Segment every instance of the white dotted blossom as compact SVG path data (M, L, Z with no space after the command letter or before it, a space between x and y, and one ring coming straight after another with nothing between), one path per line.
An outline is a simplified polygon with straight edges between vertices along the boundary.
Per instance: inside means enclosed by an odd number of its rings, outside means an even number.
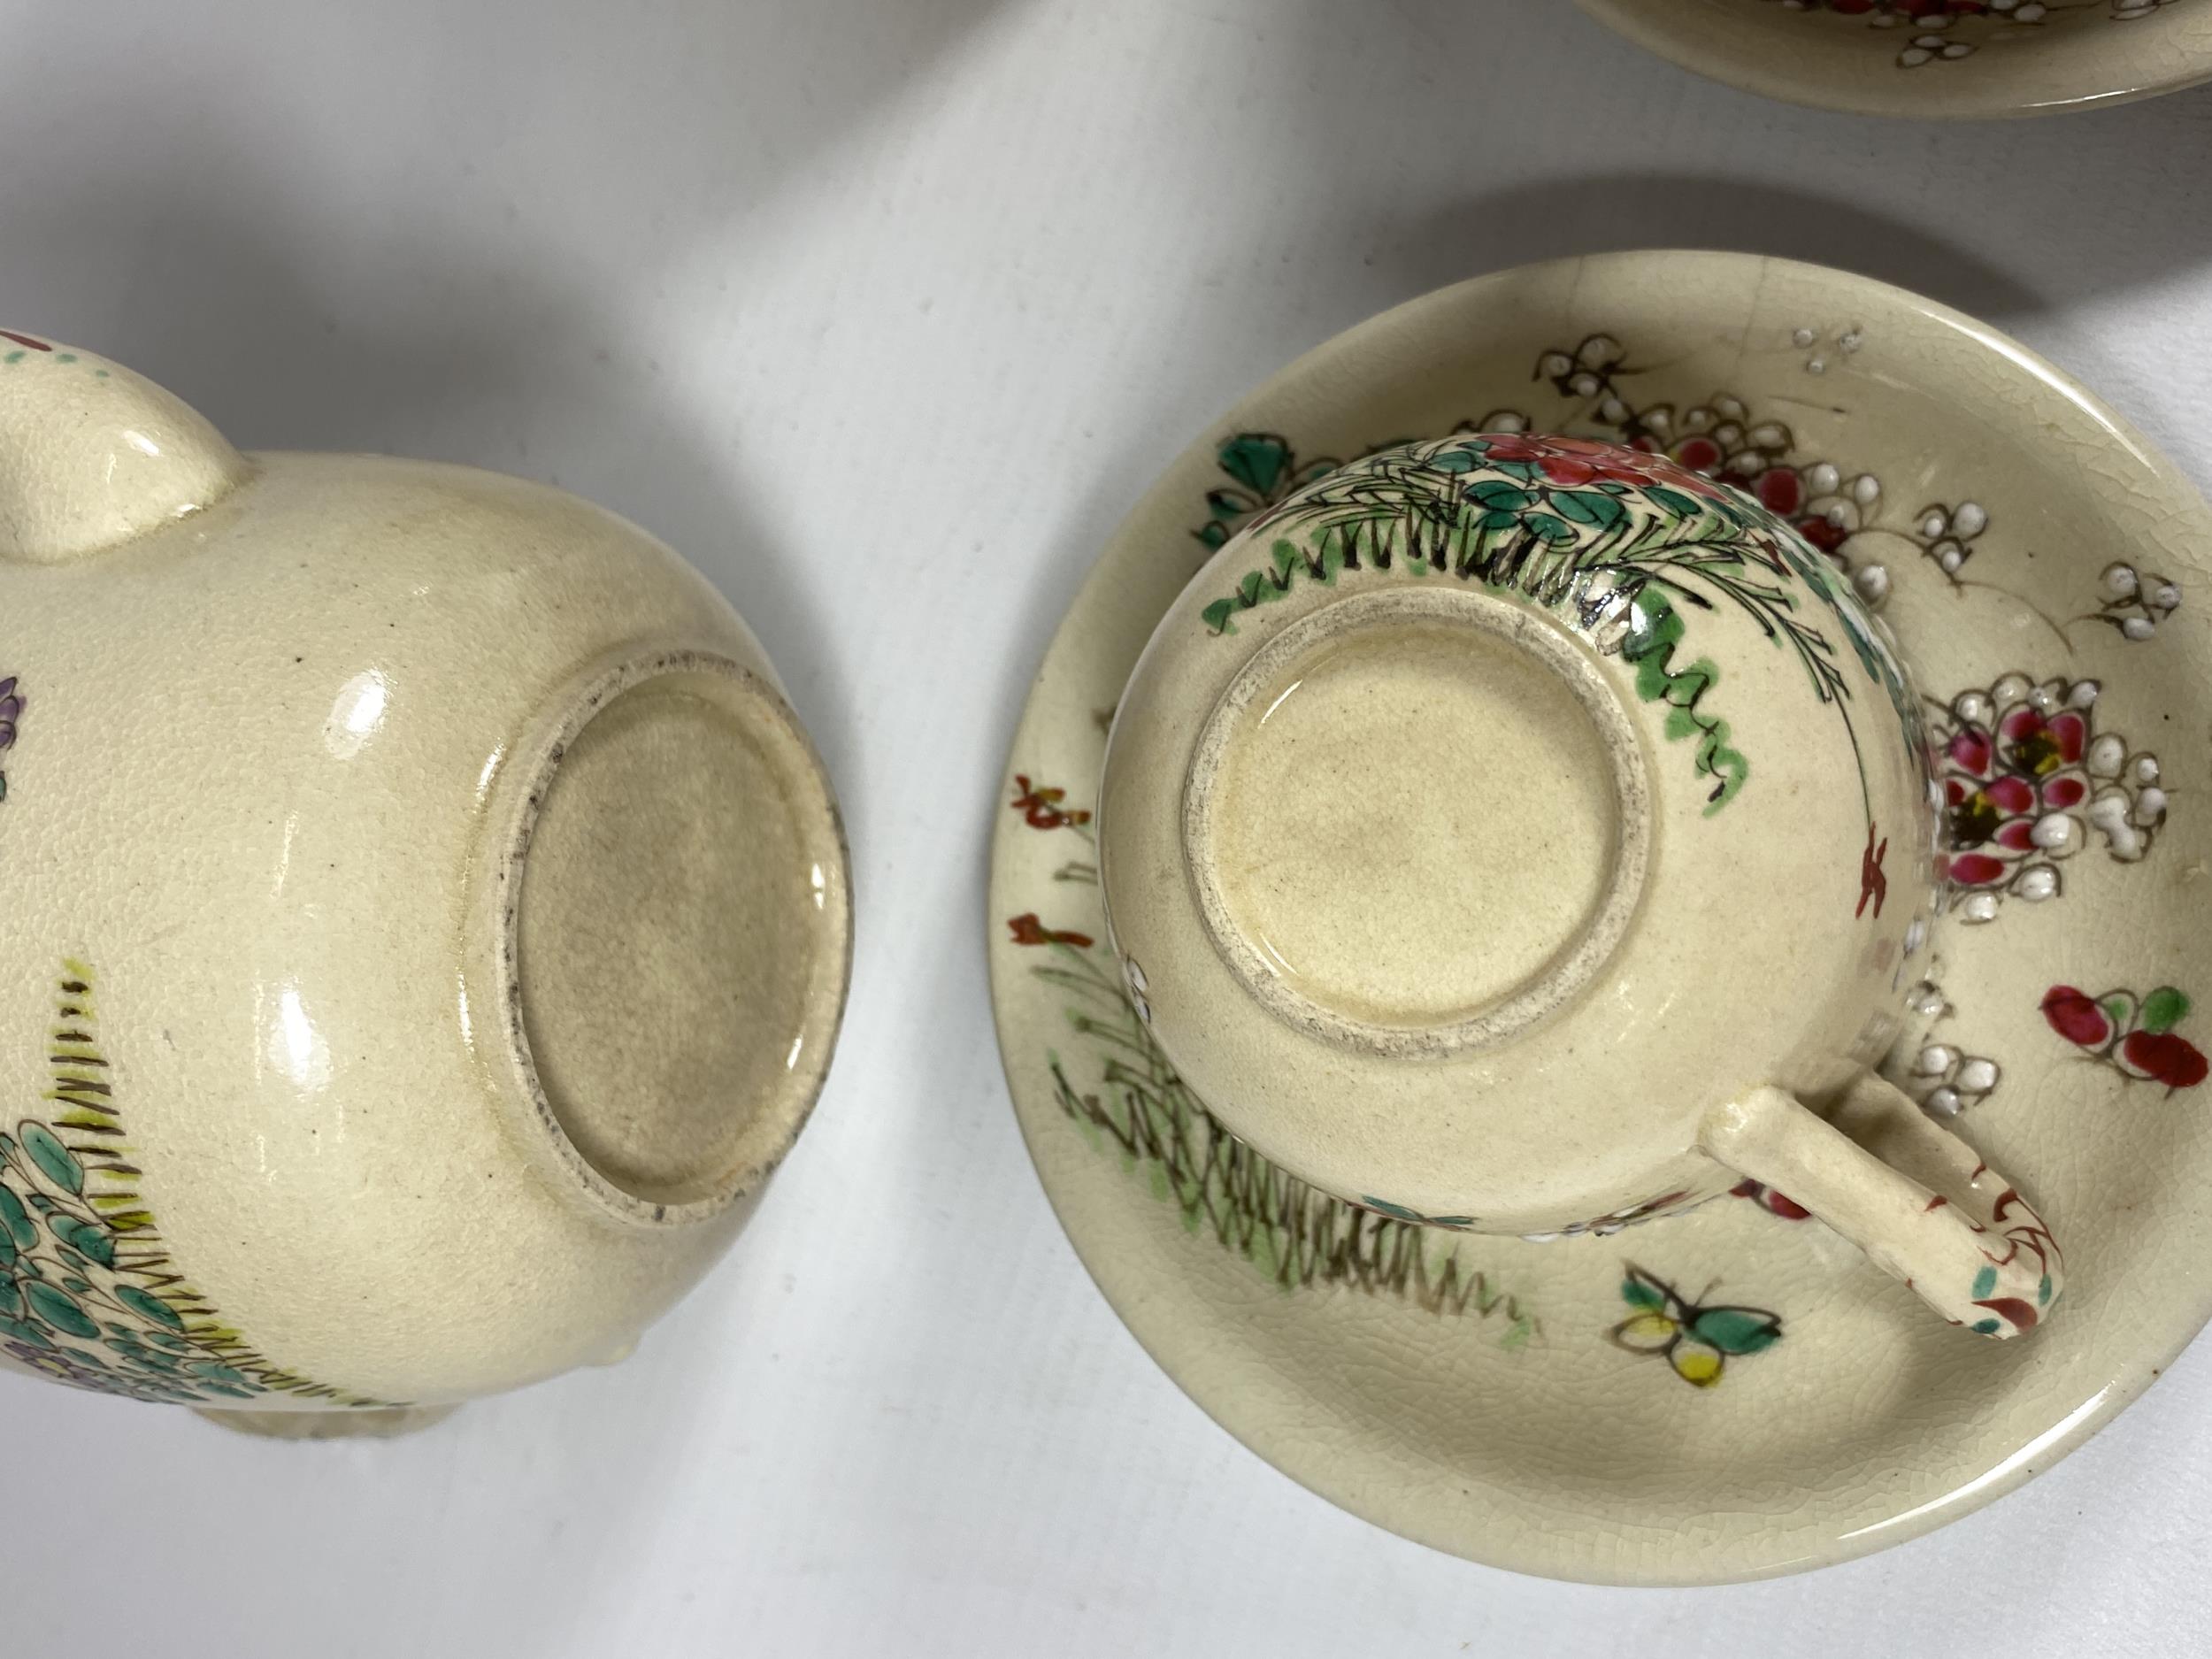
M2182 592L2179 584L2164 576L2139 572L2133 565L2117 561L2105 568L2099 580L2099 609L2082 619L2100 621L2114 628L2126 641L2141 642L2154 638L2159 626L2182 605Z
M1848 14L1861 16L1869 28L1885 31L1908 29L1911 31L1895 62L1908 69L1970 57L1993 28L2040 25L2054 10L2054 0L1991 0L1954 11L1947 8L1952 0L1935 6L1901 0L1878 0L1871 6L1854 5ZM2107 0L2110 18L2124 21L2147 17L2172 0ZM1845 10L1833 0L1778 0L1786 10L1803 12Z
M1977 49L1971 42L1947 38L1939 33L1923 33L1914 36L1899 54L1897 61L1901 67L1917 67L1932 62L1955 60L1970 56Z
M1925 556L1935 563L1947 578L1956 580L1973 554L1977 539L1989 527L1989 516L1984 508L1970 500L1953 505L1939 503L1924 507L1915 518L1912 534Z
M1900 1082L1932 1118L1949 1118L1982 1102L2001 1081L2001 1068L1994 1060L1969 1052L1954 1042L1940 1040L1934 1027L1951 1018L1955 1011L1935 980L1923 980L1908 994L1908 1011L1926 1022L1925 1037L1905 1066Z

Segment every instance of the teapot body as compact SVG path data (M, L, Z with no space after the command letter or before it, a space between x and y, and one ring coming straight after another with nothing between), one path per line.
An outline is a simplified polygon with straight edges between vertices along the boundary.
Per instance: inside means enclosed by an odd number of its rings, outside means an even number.
M81 557L0 562L0 675L13 678L0 833L14 879L0 918L0 1364L133 1397L258 1410L445 1402L512 1387L622 1353L726 1248L818 1091L843 999L849 925L834 804L755 638L702 577L640 530L555 489L466 469L371 457L244 457L220 496ZM756 837L744 821L759 796L773 820ZM772 1035L775 1076L749 1057ZM607 1073L640 1064L634 1093Z

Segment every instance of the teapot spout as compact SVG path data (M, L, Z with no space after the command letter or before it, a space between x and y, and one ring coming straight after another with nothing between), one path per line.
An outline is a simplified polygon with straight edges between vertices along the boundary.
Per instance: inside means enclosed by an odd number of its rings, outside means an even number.
M119 365L28 334L0 330L0 561L56 565L110 549L210 505L237 485L250 470L244 459L205 419L175 396Z

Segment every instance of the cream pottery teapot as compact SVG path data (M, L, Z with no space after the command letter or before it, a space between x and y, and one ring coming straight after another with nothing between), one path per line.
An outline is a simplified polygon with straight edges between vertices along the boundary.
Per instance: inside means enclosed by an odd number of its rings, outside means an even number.
M0 337L0 835L12 873L0 950L0 1365L124 1395L239 1410L365 1409L457 1402L615 1356L695 1281L726 1246L820 1089L842 1007L850 947L848 869L832 790L757 642L704 580L642 532L557 489L472 470L380 457L239 453L180 402L119 366L26 334Z

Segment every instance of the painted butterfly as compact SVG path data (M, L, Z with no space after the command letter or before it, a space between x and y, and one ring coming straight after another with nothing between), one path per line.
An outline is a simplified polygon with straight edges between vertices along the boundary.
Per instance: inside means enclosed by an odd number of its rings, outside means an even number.
M1781 1317L1763 1310L1738 1306L1701 1307L1689 1302L1670 1286L1646 1271L1630 1263L1620 1292L1634 1312L1609 1333L1614 1344L1635 1353L1664 1356L1678 1376L1693 1386L1709 1388L1720 1380L1727 1357L1755 1354L1771 1346L1783 1334Z

